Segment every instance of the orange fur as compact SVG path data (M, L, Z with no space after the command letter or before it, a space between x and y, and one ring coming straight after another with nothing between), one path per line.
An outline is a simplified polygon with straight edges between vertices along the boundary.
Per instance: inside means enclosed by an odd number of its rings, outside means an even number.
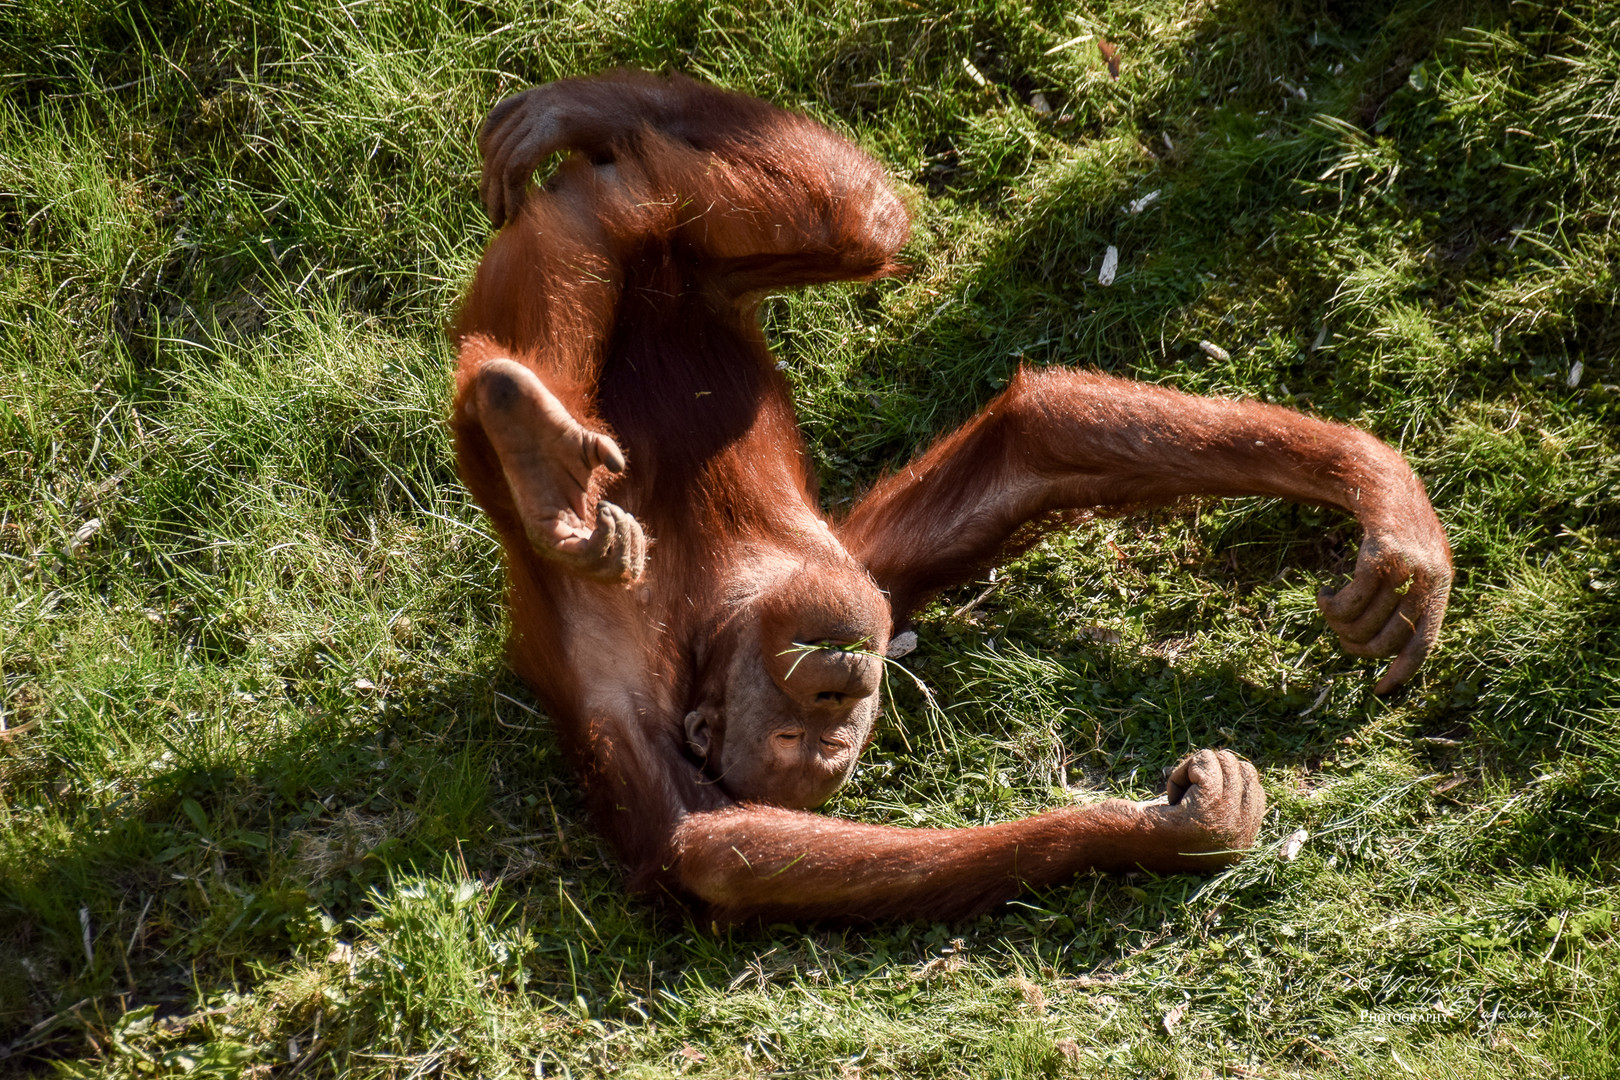
M1354 583L1320 603L1351 649L1399 656L1384 683L1407 678L1437 635L1450 581L1449 550L1422 488L1396 452L1364 433L1265 405L1197 398L1099 375L1063 371L1023 372L982 415L883 482L837 526L821 513L787 384L768 353L754 311L762 290L891 273L909 221L875 161L809 119L687 80L622 72L542 86L500 104L483 129L484 200L498 226L461 313L454 432L460 473L497 528L508 556L513 664L545 702L584 780L593 817L628 863L635 888L662 887L706 904L713 917L958 917L1090 867L1169 871L1220 866L1253 840L1265 803L1254 769L1228 754L1202 751L1179 766L1168 799L1145 805L1114 801L974 830L906 830L848 823L806 812L846 778L877 714L874 652L933 591L963 580L1075 510L1165 501L1191 493L1270 494L1344 507L1369 530ZM570 155L541 193L526 188L535 166L556 151Z

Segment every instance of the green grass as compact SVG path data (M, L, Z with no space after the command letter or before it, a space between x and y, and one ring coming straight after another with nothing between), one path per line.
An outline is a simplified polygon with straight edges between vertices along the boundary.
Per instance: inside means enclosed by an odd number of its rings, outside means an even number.
M1620 368L1620 6L1600 0L1547 3L1107 0L1095 5L833 0L800 4L385 2L0 2L0 1022L0 1074L94 1076L1176 1077L1617 1075L1620 1001ZM449 317L485 242L471 138L485 109L511 89L616 64L670 66L812 112L883 159L916 211L906 279L773 298L766 325L796 383L830 504L838 504L985 401L1021 362L1087 365L1198 391L1260 397L1361 424L1402 447L1426 479L1455 546L1459 579L1443 643L1410 690L1388 702L1370 696L1375 668L1336 651L1311 598L1352 564L1357 530L1335 513L1249 499L1101 521L1038 548L996 579L960 589L928 610L910 667L944 711L899 675L891 719L832 813L902 824L975 824L1108 793L1148 796L1183 750L1227 744L1258 762L1274 804L1258 854L1216 879L1084 878L965 924L707 931L668 906L625 897L544 719L504 665L498 548L455 476L446 434ZM1122 78L1109 80L1092 34L1120 44ZM1095 284L1107 245L1120 249L1119 280ZM1275 852L1299 828L1312 834L1293 862Z

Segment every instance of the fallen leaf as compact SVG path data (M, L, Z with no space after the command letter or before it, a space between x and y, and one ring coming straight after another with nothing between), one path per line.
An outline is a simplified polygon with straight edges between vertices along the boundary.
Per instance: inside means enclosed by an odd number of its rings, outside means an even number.
M1172 1033L1182 1020L1187 1007L1185 1002L1172 1008L1163 1016L1162 1023L1167 1033Z
M889 643L885 654L888 659L898 659L907 655L916 650L918 646L918 636L914 630L908 630L894 636Z
M1127 207L1127 213L1133 216L1138 215L1158 200L1161 194L1161 189L1156 189L1129 203Z
M102 521L98 518L92 518L80 525L67 545L67 553L71 556L77 556L102 529Z
M1297 829L1283 843L1279 852L1279 859L1283 862L1292 862L1297 858L1303 846L1309 837L1309 833L1304 829Z
M1098 285L1109 286L1115 281L1119 258L1117 248L1110 244L1106 249L1098 278Z
M1104 37L1099 36L1098 41L1099 49L1112 78L1117 81L1120 73L1120 63L1118 57L1118 48Z

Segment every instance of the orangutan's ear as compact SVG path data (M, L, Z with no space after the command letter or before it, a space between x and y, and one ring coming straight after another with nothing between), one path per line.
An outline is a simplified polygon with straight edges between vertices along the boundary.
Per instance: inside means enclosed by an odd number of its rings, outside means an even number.
M707 760L710 753L712 734L711 721L714 717L714 710L706 705L688 713L684 721L687 745L700 759Z

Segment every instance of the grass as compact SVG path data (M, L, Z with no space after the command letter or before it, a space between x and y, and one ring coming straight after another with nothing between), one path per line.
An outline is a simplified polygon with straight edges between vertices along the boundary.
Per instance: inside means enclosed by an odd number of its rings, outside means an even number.
M1107 0L1089 7L993 0L753 4L8 0L0 5L0 831L0 1074L86 1076L660 1076L955 1077L1612 1076L1620 1071L1620 875L1620 313L1620 7L1602 1ZM837 505L992 395L1019 363L1085 365L1203 392L1255 396L1361 424L1400 446L1426 479L1457 551L1458 585L1442 646L1408 692L1374 700L1374 668L1336 651L1311 602L1352 563L1357 530L1330 512L1248 499L1095 522L931 607L907 665L943 706L894 676L892 718L832 813L903 824L977 824L1104 794L1150 795L1183 750L1227 744L1259 763L1275 807L1258 854L1216 879L1084 878L965 924L761 928L716 936L665 905L625 897L541 714L504 665L498 548L456 479L447 444L447 320L488 236L475 200L474 126L504 92L612 64L668 65L817 114L879 154L916 210L906 279L772 298L766 325L797 385L829 503ZM1110 80L1095 42L1119 45L1122 77ZM1106 246L1120 251L1118 280L1096 284ZM1276 853L1297 829L1310 833L1296 860Z

